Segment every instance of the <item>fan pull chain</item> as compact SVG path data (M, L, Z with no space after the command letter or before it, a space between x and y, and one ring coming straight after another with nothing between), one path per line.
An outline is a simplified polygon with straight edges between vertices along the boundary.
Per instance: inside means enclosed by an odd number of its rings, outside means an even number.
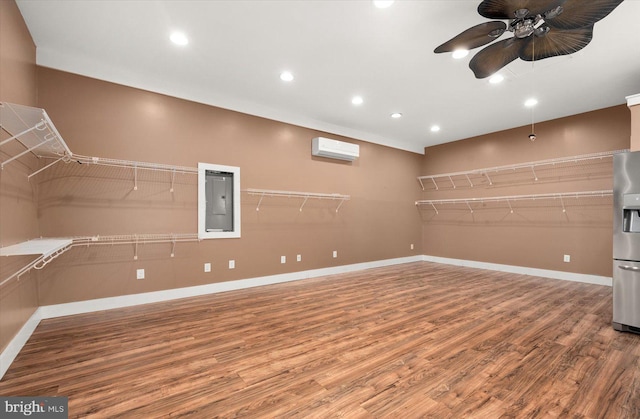
M536 137L535 131L534 114L534 108L532 105L531 114L531 135L530 133L529 138L531 141L535 141Z

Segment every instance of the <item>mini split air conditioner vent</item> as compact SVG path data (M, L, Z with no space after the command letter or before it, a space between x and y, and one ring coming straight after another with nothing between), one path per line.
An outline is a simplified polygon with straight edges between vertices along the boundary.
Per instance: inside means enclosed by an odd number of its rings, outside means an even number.
M359 157L359 145L335 140L322 137L317 137L312 139L312 155L321 157L330 158L349 161L353 161Z

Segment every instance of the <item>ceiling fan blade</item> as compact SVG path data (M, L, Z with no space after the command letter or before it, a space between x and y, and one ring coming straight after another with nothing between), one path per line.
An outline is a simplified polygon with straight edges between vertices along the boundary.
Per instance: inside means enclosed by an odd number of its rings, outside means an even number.
M485 78L492 75L505 66L514 60L519 57L520 51L529 42L531 38L521 39L514 37L494 43L486 47L477 53L471 60L469 64L470 68L478 79Z
M504 33L507 27L506 23L499 21L493 21L484 23L471 27L448 41L437 47L434 51L436 53L450 52L459 49L464 49L469 50L489 43L493 41Z
M478 7L478 13L482 16L491 19L514 19L516 10L525 9L529 9L529 14L534 16L545 12L563 4L566 0L484 0ZM586 3L590 0L581 0Z
M551 19L545 21L549 27L559 29L576 29L591 26L612 12L624 0L591 0L587 1L581 0L566 0L562 6L563 12L557 16Z
M570 30L557 30L551 29L543 36L539 37L535 36L531 37L531 42L527 43L520 51L519 57L526 61L533 61L556 56L572 54L580 50L589 44L593 36L593 25L589 27Z

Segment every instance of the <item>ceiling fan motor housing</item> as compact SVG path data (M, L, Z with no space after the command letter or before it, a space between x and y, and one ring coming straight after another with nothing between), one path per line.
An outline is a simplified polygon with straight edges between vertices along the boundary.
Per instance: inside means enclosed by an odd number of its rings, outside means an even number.
M517 58L527 61L536 61L551 57L572 54L584 48L592 40L594 25L613 11L623 0L483 0L478 7L478 13L485 18L496 20L473 26L435 49L435 53L449 52L459 49L471 49L490 44L477 53L469 62L469 66L477 78L489 77ZM514 33L513 37L495 42L506 30ZM539 38L533 47L533 38ZM509 20L507 24L499 20Z

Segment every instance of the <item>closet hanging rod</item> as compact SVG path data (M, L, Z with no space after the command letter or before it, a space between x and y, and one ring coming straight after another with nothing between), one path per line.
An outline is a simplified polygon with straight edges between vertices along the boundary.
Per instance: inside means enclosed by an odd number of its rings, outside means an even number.
M169 172L174 172L188 174L197 174L199 169L192 167L178 166L166 164L134 161L85 156L76 154L72 154L67 161L72 162L76 162L82 164L91 164L115 167L121 167Z
M7 283L14 278L19 279L23 275L32 269L48 257L44 255L41 255L35 259L28 264L23 267L19 270L6 278L0 282L0 287ZM71 247L66 247L65 251L69 249Z
M17 278L24 274L32 269L40 269L53 260L70 249L73 243L73 239L69 238L54 238L44 239L35 239L0 248L0 256L15 256L40 255L36 258L11 275L0 282L0 287L12 279Z
M467 204L476 202L480 203L487 202L493 202L506 201L510 202L526 200L560 199L565 198L605 197L614 195L612 190L601 190L597 191L568 192L554 193L519 195L492 197L466 198L423 200L415 201L415 205L422 205L449 204L463 203Z
M346 200L350 199L350 195L345 195L334 193L319 193L309 192L289 191L275 190L253 189L246 189L243 191L251 195L277 196L286 197L303 197L323 199Z
M187 233L185 234L141 234L93 236L77 237L73 239L73 246L108 244L130 244L137 243L141 244L164 243L176 242L199 241L198 234L196 233Z

